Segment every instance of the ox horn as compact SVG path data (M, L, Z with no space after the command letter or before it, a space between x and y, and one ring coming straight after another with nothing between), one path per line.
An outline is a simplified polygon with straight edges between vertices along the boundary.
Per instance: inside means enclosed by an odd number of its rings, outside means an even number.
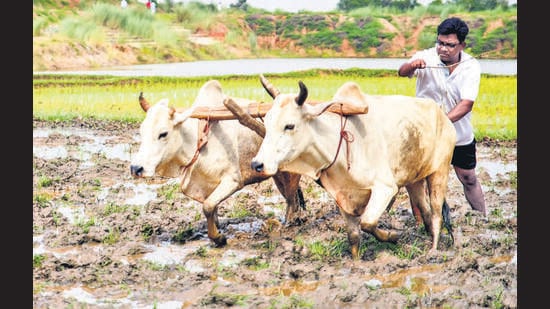
M304 83L301 81L298 82L300 90L300 91L298 95L295 99L296 103L301 106L305 101L308 95L308 90Z
M280 91L273 86L263 75L264 74L260 74L260 78L262 85L264 88L273 99L279 95L280 93Z
M143 96L143 92L140 92L139 99L139 101L140 105L146 113L150 106L146 99Z

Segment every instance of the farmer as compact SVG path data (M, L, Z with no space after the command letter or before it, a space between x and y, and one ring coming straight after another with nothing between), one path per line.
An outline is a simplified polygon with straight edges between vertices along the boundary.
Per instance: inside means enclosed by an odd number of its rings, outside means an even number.
M437 39L434 47L416 52L409 60L401 65L398 70L398 76L406 77L416 76L416 96L433 99L444 107L448 117L453 123L457 133L457 139L451 163L459 180L463 186L465 197L472 208L486 216L484 194L475 172L476 162L476 143L471 122L473 106L478 94L479 89L481 72L479 62L464 51L466 45L465 40L469 30L467 24L459 18L451 17L440 23L437 29Z

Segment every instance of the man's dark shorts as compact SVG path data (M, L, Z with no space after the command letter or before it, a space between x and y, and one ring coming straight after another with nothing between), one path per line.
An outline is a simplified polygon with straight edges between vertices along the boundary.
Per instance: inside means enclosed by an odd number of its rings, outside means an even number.
M470 144L466 145L459 146L455 146L451 163L454 166L464 169L474 169L476 166L476 142L475 137Z

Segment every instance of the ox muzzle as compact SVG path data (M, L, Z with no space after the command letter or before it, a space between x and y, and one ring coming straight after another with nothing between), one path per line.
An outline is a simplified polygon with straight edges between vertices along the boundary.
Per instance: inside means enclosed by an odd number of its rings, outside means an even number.
M251 168L257 172L260 173L264 172L264 164L260 162L256 161L252 161L251 164Z
M131 175L135 177L143 177L144 168L142 166L136 165L131 165L130 167Z

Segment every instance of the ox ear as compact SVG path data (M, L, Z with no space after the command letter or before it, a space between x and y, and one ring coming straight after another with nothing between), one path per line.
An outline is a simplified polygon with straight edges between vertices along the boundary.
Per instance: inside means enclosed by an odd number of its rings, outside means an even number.
M175 109L173 110L172 119L173 125L175 126L183 122L189 118L192 115L195 110L194 106L190 108L185 110L181 112L176 111Z
M209 80L202 86L198 93L192 106L220 106L223 104L224 96L220 82L216 80Z
M362 92L358 84L354 82L346 82L338 89L332 100L334 102L340 102L344 104L348 104L359 107L363 108L368 109L368 103L365 96Z

